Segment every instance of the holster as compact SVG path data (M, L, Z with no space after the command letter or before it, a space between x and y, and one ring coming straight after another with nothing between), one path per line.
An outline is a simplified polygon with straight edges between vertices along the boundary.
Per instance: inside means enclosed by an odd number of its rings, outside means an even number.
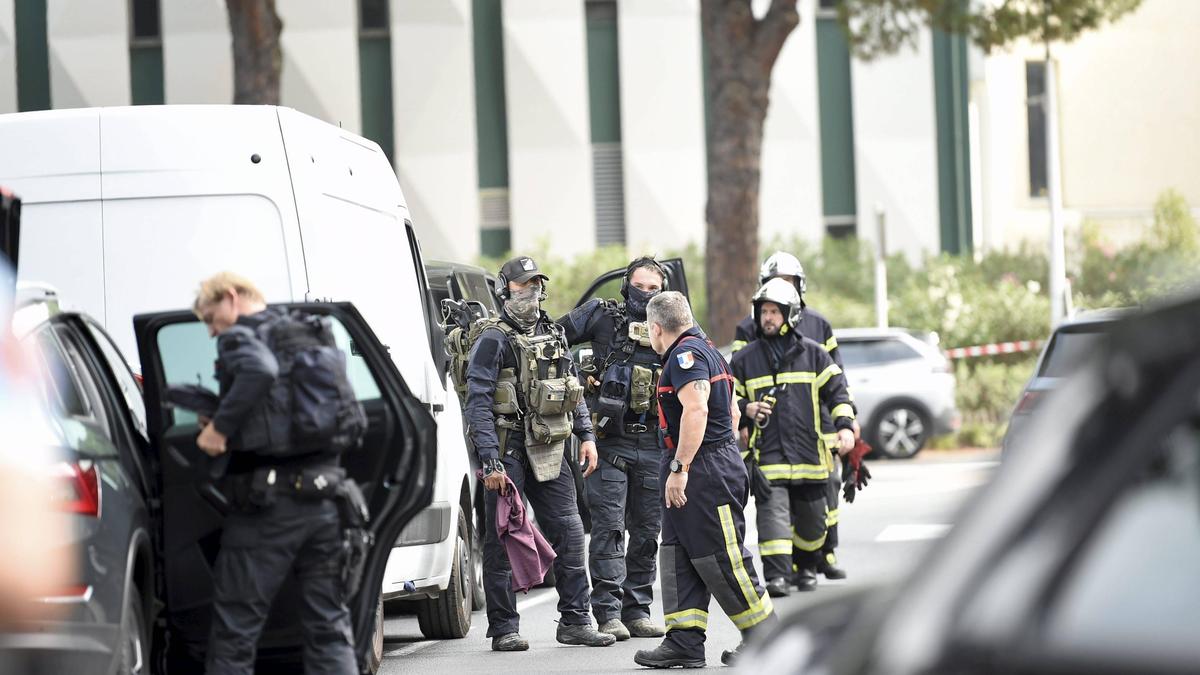
M750 451L745 460L747 470L749 478L751 492L757 501L764 502L771 500L772 492L770 482L762 471L754 457L754 452Z
M370 511L361 490L354 480L346 478L338 486L336 492L336 500L343 532L342 545L342 566L340 578L345 595L348 599L356 594L361 584L367 555L374 541L374 535L369 529Z

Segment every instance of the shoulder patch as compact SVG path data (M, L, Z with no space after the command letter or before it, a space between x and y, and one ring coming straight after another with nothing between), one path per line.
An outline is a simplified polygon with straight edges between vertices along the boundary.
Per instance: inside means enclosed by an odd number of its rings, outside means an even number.
M695 363L694 353L690 351L685 351L676 355L677 362L682 369L691 369Z

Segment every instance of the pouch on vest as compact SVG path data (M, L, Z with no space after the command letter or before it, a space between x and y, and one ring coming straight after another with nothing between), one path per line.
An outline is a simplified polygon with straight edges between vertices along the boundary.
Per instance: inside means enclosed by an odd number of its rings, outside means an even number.
M649 348L652 346L650 341L649 326L647 322L629 322L628 327L627 336L630 341L643 347Z
M604 374L595 402L594 411L602 422L610 420L618 424L623 423L629 398L629 385L632 375L632 366L617 364L609 367Z
M565 453L565 439L571 435L572 427L572 416L561 415L544 418L534 413L526 418L525 432L526 436L524 449L529 466L538 482L544 482L554 479L560 474L562 459Z
M531 410L542 415L558 415L573 412L578 405L582 397L582 388L574 378L556 378L545 380L538 380L531 383L530 389L529 406Z
M505 369L501 371L497 382L493 400L493 413L499 415L516 415L520 413L519 399L515 383L515 375L511 369Z
M633 366L631 375L630 410L638 414L647 413L651 411L652 402L655 398L655 381L653 369L642 366Z

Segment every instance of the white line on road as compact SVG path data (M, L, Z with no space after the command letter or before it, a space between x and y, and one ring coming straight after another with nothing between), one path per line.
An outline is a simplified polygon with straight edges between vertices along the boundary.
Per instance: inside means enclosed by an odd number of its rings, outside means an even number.
M875 538L875 542L890 542L921 541L935 539L944 536L951 526L947 524L894 524L888 526Z
M557 592L552 589L540 589L531 596L517 603L518 613L558 598ZM423 640L384 653L384 657L401 657L410 655L436 644L440 640Z

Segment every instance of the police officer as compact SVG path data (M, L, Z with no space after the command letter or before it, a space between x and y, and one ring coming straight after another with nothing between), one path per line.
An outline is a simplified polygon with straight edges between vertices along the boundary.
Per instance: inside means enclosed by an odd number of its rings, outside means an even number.
M592 343L592 365L586 369L592 389L588 401L598 436L600 468L587 482L592 528L588 559L592 586L591 604L600 631L614 635L618 639L662 637L666 630L650 620L661 517L658 484L660 452L658 441L656 392L659 358L650 345L646 321L646 306L666 285L666 271L652 257L640 257L628 264L620 290L624 301L593 299L559 320L570 344Z
M595 441L589 415L561 328L541 310L549 278L540 272L533 258L521 256L505 262L498 275L498 296L503 304L500 317L485 322L469 353L467 369L466 419L469 437L482 463L485 488L486 534L484 548L484 577L491 648L496 651L525 651L530 645L521 635L509 560L496 532L497 493L507 493L507 477L529 500L557 556L554 563L561 618L556 635L558 642L569 645L610 646L616 637L594 630L589 613L589 587L584 562L584 534L577 504L574 478L564 453L566 437L573 433L581 439L580 460L586 478L597 466Z
M733 397L732 377L723 358L694 323L686 297L668 290L651 300L647 311L653 349L662 355L663 370L659 382L659 419L666 449L661 459L660 476L665 502L660 559L667 635L656 649L636 653L635 662L645 667L703 667L709 602L712 595L745 638L777 621L771 599L759 583L751 556L744 547L745 525L743 513L748 491L748 478L735 435L740 413ZM722 663L732 664L741 648L723 653Z
M753 298L753 315L759 327L759 338L735 354L731 366L741 409L752 428L749 449L771 485L771 498L757 503L759 546L768 590L773 597L787 595L795 550L799 569L795 578L800 590L812 590L816 585L816 569L827 534L826 496L831 460L819 435L822 406L831 411L842 455L854 448L853 415L842 371L822 346L796 332L802 311L799 294L790 282L774 278L763 285Z
M805 300L806 286L806 275L800 261L789 253L778 251L767 258L760 269L759 281L760 287L772 278L780 278L793 284L800 296L802 312L797 332L821 345L830 354L835 364L844 370L844 365L831 324L822 314L808 306ZM839 498L841 485L840 466L836 461L830 464L829 480L826 496L829 510L827 516L828 533L818 565L818 572L823 574L829 579L845 579L845 570L838 566L835 550L838 544ZM747 316L736 328L732 351L736 352L757 338L759 328L752 316ZM828 449L838 445L837 432L827 409L822 409L822 438ZM854 432L857 439L860 433L858 422L854 422Z
M334 500L308 498L283 487L294 485L296 476L322 476L329 486L344 478L335 448L285 460L257 452L250 438L263 436L263 425L278 424L267 405L268 395L280 372L277 357L258 336L261 326L281 319L283 312L266 307L262 293L249 281L225 272L203 282L193 310L218 340L219 407L198 436L197 446L213 458L231 451L223 484L232 497L234 511L226 517L215 568L212 626L207 654L207 674L252 674L258 640L274 598L291 569L295 571L303 597L301 622L305 635L304 657L305 673L357 674L350 618L341 581L342 526Z

